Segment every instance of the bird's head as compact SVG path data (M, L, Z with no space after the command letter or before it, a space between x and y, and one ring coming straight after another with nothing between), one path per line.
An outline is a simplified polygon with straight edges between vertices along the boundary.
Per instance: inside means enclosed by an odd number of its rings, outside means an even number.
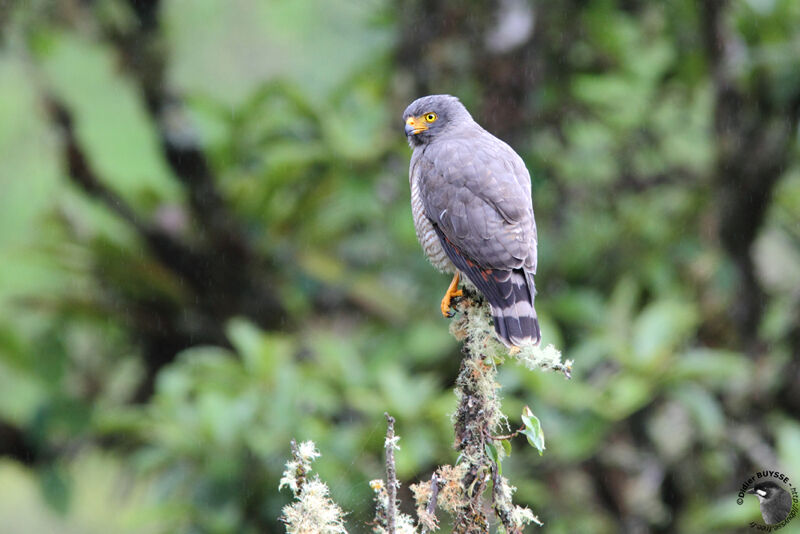
M772 481L767 481L756 484L747 490L747 493L755 495L759 500L759 502L764 502L769 500L785 491L785 490L776 483Z
M447 132L451 132L455 129L468 126L474 122L466 109L456 97L449 95L429 95L416 100L407 107L403 115L403 119L405 123L405 132L412 147L419 146L427 143Z

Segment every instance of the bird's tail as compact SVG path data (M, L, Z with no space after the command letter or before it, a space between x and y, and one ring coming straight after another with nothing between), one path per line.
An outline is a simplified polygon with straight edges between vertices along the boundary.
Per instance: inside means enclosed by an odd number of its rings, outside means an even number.
M446 253L455 266L471 281L489 302L493 318L495 330L500 340L509 347L515 346L519 347L530 344L538 345L542 339L538 320L534 305L534 299L536 292L532 273L521 268L511 270L485 269L465 257L444 235L438 227L434 226Z
M508 271L492 270L490 277L494 283L496 291L491 291L485 294L490 304L495 330L501 341L508 346L522 346L532 344L537 345L541 340L541 334L537 315L534 306L534 298L536 293L532 274L520 269Z

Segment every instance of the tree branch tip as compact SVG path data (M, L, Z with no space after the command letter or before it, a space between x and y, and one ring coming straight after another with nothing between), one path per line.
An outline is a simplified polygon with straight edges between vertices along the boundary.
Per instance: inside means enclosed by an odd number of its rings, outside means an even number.
M467 352L474 354L482 354L490 360L503 362L508 356L513 358L530 370L557 371L564 375L567 379L571 378L573 360L561 361L562 354L552 343L543 347L539 345L526 345L519 347L506 347L497 337L492 324L491 314L487 303L480 296L469 289L465 289L471 298L463 298L456 306L456 315L450 325L450 332L458 341L462 341Z
M279 484L279 490L286 486L292 490L294 497L294 501L283 508L280 520L286 527L287 532L293 533L312 532L323 534L347 534L343 521L344 514L341 508L329 497L329 487L316 476L310 479L311 462L320 456L313 441L306 441L299 444L292 438L291 443L292 459L288 461Z

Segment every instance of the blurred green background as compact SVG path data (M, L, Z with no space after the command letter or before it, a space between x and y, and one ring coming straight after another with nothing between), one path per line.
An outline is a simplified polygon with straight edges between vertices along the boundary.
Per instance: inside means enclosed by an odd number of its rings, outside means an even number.
M315 440L324 456L315 465L348 515L350 531L365 532L373 510L368 480L382 476L383 412L396 416L402 447L396 459L407 506L407 485L428 477L437 464L454 462L451 423L459 350L437 308L448 279L428 266L414 236L407 181L408 153L400 116L410 100L427 93L455 93L485 127L516 147L531 169L539 240L538 307L545 339L575 361L573 380L503 365L504 407L514 426L526 403L540 416L548 442L542 458L519 437L503 471L518 488L516 501L533 507L549 533L740 533L761 516L753 496L736 505L740 484L757 469L777 469L800 481L800 157L800 3L795 0L606 0L390 1L298 0L0 0L0 531L12 533L281 533L277 517L290 496L276 489L291 438ZM800 532L800 519L783 531Z

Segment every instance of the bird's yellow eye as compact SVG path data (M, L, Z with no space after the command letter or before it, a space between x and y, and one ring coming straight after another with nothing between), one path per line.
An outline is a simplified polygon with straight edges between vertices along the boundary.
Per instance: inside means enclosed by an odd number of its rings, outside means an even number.
M424 118L426 122L431 123L437 120L438 117L436 113L431 112L431 113L426 114Z

